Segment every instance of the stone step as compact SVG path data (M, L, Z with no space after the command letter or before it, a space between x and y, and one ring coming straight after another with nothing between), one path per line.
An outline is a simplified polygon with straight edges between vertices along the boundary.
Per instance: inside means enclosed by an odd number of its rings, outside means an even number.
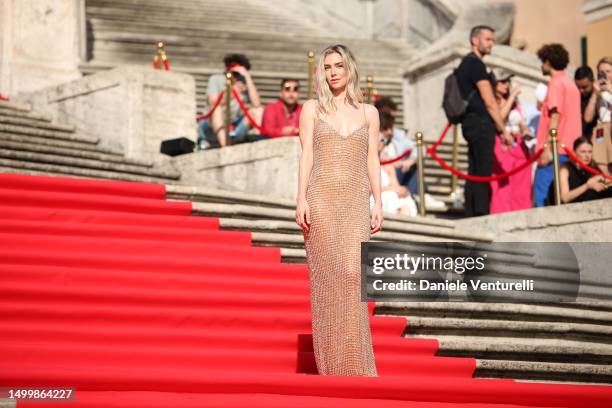
M0 110L5 111L13 111L18 112L29 113L31 110L29 106L24 104L8 101L0 100Z
M407 316L407 334L412 335L435 336L440 335L497 337L510 338L536 338L543 339L560 338L568 340L607 344L612 345L612 325L561 322L515 321L484 319L454 318L446 318L411 316Z
M51 123L45 120L41 120L37 118L31 117L8 115L3 114L0 110L0 124L12 125L25 126L34 128L39 129L52 130L62 132L75 132L75 126Z
M89 18L103 19L104 21L116 23L145 20L157 25L166 23L175 26L195 27L199 24L210 29L218 29L219 31L236 30L236 15L245 12L227 9L222 12L215 12L215 16L198 14L194 15L193 10L185 10L182 14L177 10L171 10L167 12L162 10L156 11L147 7L146 13L138 13L131 10L119 10L114 7L102 7L88 6L86 11ZM255 33L259 31L270 31L272 27L281 31L288 31L293 33L312 34L312 28L304 27L268 14L254 12L249 19L241 20L240 31Z
M73 132L35 128L29 126L19 125L12 125L0 123L0 132L3 133L15 134L40 137L57 140L74 141L95 144L99 141L97 137L89 136L81 134L77 135Z
M130 5L118 3L105 5L92 3L88 3L86 10L88 16L111 21L121 21L139 19L166 21L178 24L205 24L211 27L220 27L231 26L233 22L235 28L236 13L245 11L227 3L224 7L213 8L209 5L201 4L207 8L183 7L181 3L176 3L170 7L161 7L148 4L144 7L140 5ZM245 19L243 25L246 31L253 27L270 27L270 24L280 23L287 24L278 17L257 9L250 9L249 14L250 19Z
M144 45L145 49L155 51L156 41L163 40L169 57L188 53L190 49L213 52L218 50L225 51L236 47L238 42L241 48L250 50L250 55L254 58L262 58L261 52L269 52L273 50L284 53L289 59L304 56L310 49L316 53L330 44L338 42L337 38L311 38L302 36L296 37L287 36L280 39L275 33L267 32L247 33L241 32L220 34L219 30L214 30L199 27L187 28L183 25L170 26L166 25L157 25L153 22L132 24L127 28L121 29L122 24L111 24L91 19L96 34L94 45L110 46ZM345 39L341 39L348 47L356 50L355 54L357 61L361 63L376 59L396 61L410 56L406 50L404 57L398 56L398 49L379 42Z
M578 342L559 339L528 339L487 337L477 336L458 336L436 335L439 345L436 355L455 357L471 357L479 359L487 359L520 361L570 363L579 363L610 365L612 361L612 346L586 342ZM408 338L431 338L431 336L411 335Z
M292 248L281 248L281 261L284 263L297 263L302 264L306 263L306 253L304 249Z
M299 236L301 231L294 221L295 215L295 208L291 209L259 207L253 205L200 202L195 201L193 205L193 212L197 215L221 217L223 219L233 219L234 221L225 220L224 227L230 229L247 229L251 225L267 231L274 231L272 227L277 225L265 226L264 220L279 221L286 221L287 224L282 224L283 230ZM383 226L384 230L375 235L372 239L382 241L417 242L479 241L491 241L494 237L489 234L443 228L414 223L410 221L423 217L406 217L404 221L397 221L386 219ZM284 237L274 236L273 239L282 239L279 241L271 240L265 245L278 246L284 246ZM294 245L293 238L286 238ZM169 189L181 186L168 186ZM288 224L293 223L295 227Z
M439 318L449 318L487 320L494 316L496 320L531 322L544 322L577 323L605 325L612 325L612 307L602 302L551 304L523 304L501 303L451 302L412 302L408 303L390 302L377 302L377 313L398 316L411 316Z
M30 152L34 153L58 155L64 157L69 157L95 160L110 163L126 164L144 167L148 168L152 168L153 164L148 161L130 158L126 158L120 155L104 153L97 151L92 151L82 150L73 146L67 148L63 147L47 146L38 144L31 141L22 140L15 142L0 137L0 149L10 150L18 152Z
M516 380L524 380L553 382L559 382L612 384L612 366L608 365L592 364L587 364L577 361L572 361L567 363L545 362L517 361L486 359L477 359L476 370L474 377L479 378L508 378Z
M30 144L39 146L43 146L53 148L57 148L75 150L98 153L123 157L121 152L112 149L99 146L90 142L71 141L54 139L27 135L6 133L0 131L0 140L6 142Z
M226 203L239 204L239 206L233 207L214 206L210 208L201 207L202 210L219 211L229 214L240 215L244 213L247 219L257 219L260 214L249 214L249 205L256 206L266 206L268 210L282 210L286 212L273 212L265 215L271 219L283 219L294 220L295 210L295 201L288 199L281 199L239 192L230 192L223 190L203 187L176 185L168 185L167 190L167 198L192 201L197 204L221 204ZM430 217L409 217L398 215L389 214L385 216L387 228L395 226L394 222L426 225L441 228L446 231L455 229L455 223L451 221L438 219ZM486 234L477 240L490 241L491 236ZM476 235L472 235L471 238L476 239Z
M306 71L306 65L301 54L296 54L294 58L289 58L285 52L267 51L252 57L252 49L237 47L231 47L232 52L247 54L253 67L259 70L268 71L278 70L288 72L301 72ZM116 47L112 46L106 47L95 47L93 54L94 61L106 63L114 66L125 65L138 65L143 64L150 66L154 53L142 45ZM218 67L228 49L213 53L203 50L194 50L188 54L177 54L169 55L169 60L172 67L187 67L196 66L212 68ZM379 77L392 77L400 75L397 61L387 60L382 60L378 62L359 62L360 70L365 75L373 75ZM206 59L201 58L203 54L207 55Z
M187 29L206 29L223 32L227 35L237 34L253 34L259 31L269 35L277 32L281 32L280 27L289 27L283 33L283 37L292 38L302 37L306 41L313 40L336 41L339 39L366 44L373 44L375 41L364 38L359 38L353 35L339 35L333 31L333 26L327 24L321 29L309 22L305 25L301 23L306 19L290 19L285 12L278 18L279 11L284 11L276 9L271 13L266 9L262 18L268 21L259 21L255 14L248 19L242 19L239 31L235 24L231 25L236 19L231 17L225 21L226 11L214 16L218 12L209 13L203 18L192 11L175 13L174 10L152 12L139 16L129 11L124 11L120 14L110 6L102 8L88 8L88 18L92 20L95 26L107 28L116 28L117 24L127 20L135 22L140 27L145 27L154 25L159 28L183 27ZM398 40L375 40L387 46L402 49L412 49L411 45ZM274 15L271 23L269 17L270 13ZM103 13L93 12L102 9ZM226 7L232 7L229 3ZM145 8L150 10L150 6Z
M75 177L82 178L89 178L128 181L155 183L168 183L169 179L109 171L89 169L62 165L26 162L15 160L0 158L0 172L36 175L54 175Z
M28 111L15 110L5 109L0 109L0 115L13 118L20 118L38 122L44 122L49 123L52 121L49 117Z
M280 80L286 74L280 73L273 73L273 75L263 75L259 70L252 70L251 74L259 89L262 90L273 90L277 92L280 90ZM386 95L390 93L397 95L401 95L402 89L402 84L400 79L388 78L379 79L374 77L374 86L379 92ZM203 74L191 73L196 79L196 91L202 93L206 92L208 81L210 74ZM298 79L303 82L302 86L306 89L307 69L303 69L297 73L287 73L290 75L295 75L295 79ZM360 77L360 84L365 87L366 81L366 77ZM217 72L222 72L220 67Z
M253 205L235 204L228 204L211 202L210 199L205 199L206 202L199 202L191 197L190 201L195 201L195 209L203 215L223 216L240 218L245 219L262 219L293 220L295 217L295 204L285 207L274 208L256 207L257 204ZM479 241L490 242L493 237L489 234L477 232L472 233L462 232L457 232L452 226L452 221L429 217L410 217L393 214L385 214L385 230L389 231L404 232L411 229L406 225L428 225L442 228L437 234L453 240L475 240ZM169 192L169 197L178 198L187 197L179 193L174 192ZM168 190L183 187L182 186L168 186Z
M283 208L256 207L251 205L237 204L231 204L204 202L194 202L194 213L199 215L227 217L234 217L249 220L265 219L282 220L293 220L295 216L295 206L293 209ZM390 214L386 214L385 229L392 231L403 232L405 224L418 220L422 222L424 217L404 217L404 222L394 221L399 216ZM486 235L482 238L487 238L490 236Z
M304 242L302 234L296 234L269 232L256 232L252 232L253 244L259 246L279 247L288 248L304 248ZM426 235L413 234L399 233L390 233L382 231L371 238L371 242L444 242L455 241L451 239Z
M161 179L179 179L181 174L177 171L162 170L148 166L137 165L119 162L109 162L105 160L70 157L65 157L64 155L26 151L12 150L0 148L0 158L37 164L67 166L93 170L110 171L129 174L155 177Z
M383 230L375 235L375 240L380 241L429 242L474 241L481 241L485 239L493 240L493 236L481 233L479 234L474 234L468 231L450 230L444 228L408 223L404 223L398 224L397 221L389 221L393 230L387 231L388 223L384 222ZM266 220L256 220L225 218L221 218L221 226L225 229L240 230L290 233L302 235L302 231L294 221Z

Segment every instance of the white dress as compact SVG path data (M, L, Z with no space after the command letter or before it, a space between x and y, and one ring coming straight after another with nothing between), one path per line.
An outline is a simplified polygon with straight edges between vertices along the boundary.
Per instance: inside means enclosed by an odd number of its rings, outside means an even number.
M416 204L410 196L401 198L398 196L397 192L390 190L386 190L381 193L382 206L383 212L397 214L402 207L407 206L408 211L408 215L416 216L417 212ZM381 167L381 189L390 185L390 179L388 174ZM373 195L370 198L370 207L372 208L374 204Z

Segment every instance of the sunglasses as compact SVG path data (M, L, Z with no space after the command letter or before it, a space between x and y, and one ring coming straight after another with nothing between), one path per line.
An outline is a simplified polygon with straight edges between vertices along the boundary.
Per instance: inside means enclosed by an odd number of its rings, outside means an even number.
M291 91L295 92L299 91L299 87L297 86L292 87L290 86L284 86L283 89L285 91Z

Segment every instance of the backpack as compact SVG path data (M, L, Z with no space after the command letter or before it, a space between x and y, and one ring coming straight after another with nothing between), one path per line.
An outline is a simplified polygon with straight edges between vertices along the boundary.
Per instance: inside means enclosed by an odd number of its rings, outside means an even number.
M469 101L476 90L473 90L470 94L467 99L463 99L459 86L457 74L456 73L456 69L446 77L444 87L443 101L442 106L448 120L451 124L459 124L466 112Z

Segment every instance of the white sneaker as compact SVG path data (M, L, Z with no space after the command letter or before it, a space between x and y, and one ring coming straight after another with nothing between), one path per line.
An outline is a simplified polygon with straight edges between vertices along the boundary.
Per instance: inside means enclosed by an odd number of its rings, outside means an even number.
M426 208L446 208L446 204L443 201L436 199L432 196L426 192L425 197L425 202Z

